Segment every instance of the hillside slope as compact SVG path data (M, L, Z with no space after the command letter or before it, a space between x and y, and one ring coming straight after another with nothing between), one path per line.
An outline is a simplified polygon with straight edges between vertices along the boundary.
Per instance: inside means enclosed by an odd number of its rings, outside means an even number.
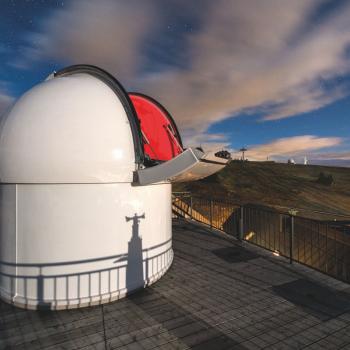
M173 191L189 191L199 195L215 198L227 198L238 202L258 204L271 207L293 207L324 211L350 215L350 169L346 168L309 165L293 165L270 162L248 162L232 161L223 171L200 181L173 185ZM331 185L321 184L318 180L321 172L327 175L332 175L335 182Z

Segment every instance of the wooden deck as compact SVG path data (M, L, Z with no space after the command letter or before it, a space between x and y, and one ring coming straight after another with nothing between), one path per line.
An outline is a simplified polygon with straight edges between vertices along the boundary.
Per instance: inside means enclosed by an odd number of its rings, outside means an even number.
M29 311L21 310L0 302L0 349L185 349L318 349L350 349L350 286L299 265L291 265L284 259L245 243L240 243L199 225L176 219L173 232L175 257L173 265L167 274L156 284L127 298L110 304L83 309L53 312L49 311Z

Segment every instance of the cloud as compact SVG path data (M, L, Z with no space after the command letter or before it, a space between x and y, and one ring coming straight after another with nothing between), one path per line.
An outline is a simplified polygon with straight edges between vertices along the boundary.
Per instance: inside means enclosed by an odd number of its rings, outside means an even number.
M346 96L349 93L342 87L336 87L330 91L323 90L317 87L311 88L307 86L300 86L296 93L291 93L288 98L285 99L283 103L270 108L262 119L268 121L282 119L319 109L333 102Z
M203 150L207 151L211 151L224 149L228 149L230 144L228 137L229 136L225 134L205 133L199 133L193 130L185 130L182 136L182 141L186 147L196 147L200 146Z
M333 152L319 153L315 153L311 155L313 160L329 160L333 159L340 160L349 160L350 162L350 152L348 151L344 152Z
M314 27L308 28L309 20L320 1L294 1L284 2L271 0L265 1L219 1L214 2L204 17L201 30L189 37L191 56L190 68L186 70L174 70L155 75L142 82L145 91L149 90L166 104L180 122L183 128L187 127L205 130L210 124L249 109L266 110L265 119L270 120L288 117L320 108L346 95L345 89L331 90L325 88L322 82L350 72L349 60L346 55L346 50L350 42L350 6L348 5ZM305 28L305 32L299 33L300 28Z
M135 0L121 1L88 1L78 0L55 12L43 22L39 32L30 34L24 57L12 64L19 66L28 66L32 60L56 59L69 63L89 63L98 65L110 71L125 84L133 87L160 100L173 115L182 131L208 137L206 131L211 124L245 111L260 112L265 120L275 120L302 114L322 107L347 95L347 87L339 83L337 89L329 88L325 83L350 72L349 57L346 53L350 43L350 4L346 2L338 9L315 21L315 15L325 1L313 0L282 1L278 0L233 0L201 1L201 9L192 1L170 1L165 3L159 0L139 1ZM170 18L182 18L188 12L195 14L198 24L195 30L184 35L181 50L187 51L185 55L179 55L180 62L150 73L143 71L143 65L151 60L144 49L153 44L154 51L161 52L167 50L160 38L161 24Z
M57 10L42 23L40 32L29 34L27 38L28 44L24 49L25 53L24 57L14 63L18 67L27 67L31 61L47 59L54 59L71 64L89 63L100 66L122 78L130 77L136 74L136 70L142 59L141 50L144 38L155 20L154 16L153 1L147 3L133 0L121 1L104 0L100 1L84 0L76 0L63 9Z
M259 145L255 145L248 147L248 151L245 153L248 159L257 161L269 159L278 160L285 159L290 157L305 156L311 155L313 151L337 146L342 143L343 139L338 137L319 137L312 135L305 135L301 136L297 136L278 139L266 144ZM238 152L233 155L238 158L240 155Z

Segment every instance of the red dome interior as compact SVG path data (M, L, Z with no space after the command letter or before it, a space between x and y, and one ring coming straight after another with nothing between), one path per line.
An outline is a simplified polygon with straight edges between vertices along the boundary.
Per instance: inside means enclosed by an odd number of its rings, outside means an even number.
M144 151L152 160L165 161L172 159L183 151L181 139L175 123L169 113L158 102L147 96L130 92L129 96L134 106L138 118L140 122L144 145Z

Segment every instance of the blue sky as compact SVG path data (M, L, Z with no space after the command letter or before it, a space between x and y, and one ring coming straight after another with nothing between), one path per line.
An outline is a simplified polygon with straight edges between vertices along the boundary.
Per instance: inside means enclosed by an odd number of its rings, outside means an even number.
M245 145L248 149L247 158L259 160L272 159L285 162L290 157L300 160L305 156L319 163L341 162L345 165L350 164L349 114L350 104L350 1L306 0L285 1L275 0L220 0L214 1L176 0L82 1L0 1L0 111L5 109L18 97L53 71L70 64L85 63L94 64L111 72L127 89L148 94L159 100L173 115L188 145L201 145L207 148L226 147L234 151Z

